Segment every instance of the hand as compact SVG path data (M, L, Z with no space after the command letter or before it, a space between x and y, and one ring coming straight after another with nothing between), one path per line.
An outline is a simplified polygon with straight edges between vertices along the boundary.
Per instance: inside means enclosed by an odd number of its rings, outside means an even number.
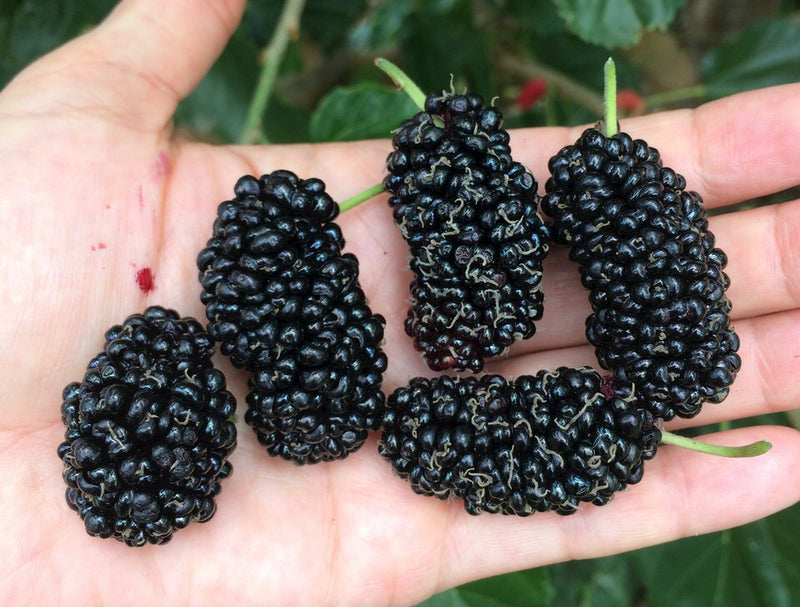
M231 457L235 474L223 483L216 516L207 524L192 524L166 545L133 549L115 541L90 538L66 503L56 447L64 436L59 410L63 385L82 377L87 361L101 349L103 330L155 302L204 320L194 260L208 238L218 202L230 197L237 177L285 168L324 180L335 199L342 200L381 180L389 141L344 144L252 147L214 146L181 140L172 134L170 120L177 102L191 91L220 52L242 14L243 0L159 3L125 0L101 26L26 68L0 95L2 221L2 416L0 420L1 604L150 604L407 605L467 580L569 559L595 557L742 524L791 505L800 498L800 434L786 427L762 427L725 432L708 438L724 444L742 444L766 437L775 446L767 455L749 460L722 459L664 447L646 467L645 479L602 508L587 506L570 518L547 513L524 519L494 515L470 517L460 505L415 495L376 452L376 437L343 462L301 467L268 457L243 421L245 376L217 357L240 401L240 444ZM800 294L795 277L800 275L800 206L794 202L714 217L710 225L728 256L735 324L741 338L742 370L729 398L722 405L707 405L699 418L669 425L681 427L800 407ZM800 84L734 96L699 108L626 120L625 130L652 143L714 209L797 184L800 125L796 118ZM340 220L350 250L361 259L361 281L374 309L387 317L387 393L416 374L430 375L403 332L409 277L405 246L382 196L344 214ZM564 250L556 249L545 263L546 312L535 338L517 345L509 358L491 364L488 370L511 376L557 366L596 363L583 334L588 299ZM547 158L579 135L578 129L553 128L513 132L514 155L545 182ZM145 293L136 279L148 267L154 278L154 290Z

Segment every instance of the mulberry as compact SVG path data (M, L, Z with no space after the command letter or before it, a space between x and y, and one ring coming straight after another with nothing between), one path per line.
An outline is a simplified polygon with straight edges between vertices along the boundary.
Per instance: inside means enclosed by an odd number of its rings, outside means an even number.
M738 351L739 339L729 323L731 305L725 294L730 282L723 270L727 262L725 254L716 246L698 193L686 190L685 178L663 165L658 151L622 132L609 138L595 129L587 129L575 144L564 148L550 160L551 178L547 180L543 211L554 219L554 240L570 246L570 258L579 265L583 284L589 291L593 313L586 321L586 334L602 367L613 371L620 380L633 383L653 414L668 421L676 415L689 418L697 414L705 401L721 402L727 395L741 363Z
M589 367L570 369L564 367L508 381L501 376L414 378L408 386L397 389L389 398L379 450L400 476L409 480L415 492L444 499L453 496L464 500L465 509L473 515L483 512L526 515L551 510L563 514L575 513L582 501L602 505L610 501L615 492L642 479L643 461L654 456L661 435L639 394L630 383L602 376Z
M543 295L541 291L542 261L548 250L549 233L538 212L537 184L532 174L511 158L508 133L502 127L502 116L496 108L484 106L478 95L428 95L424 110L400 125L393 139L394 150L387 159L388 174L384 181L395 222L409 246L410 267L415 276L411 285L411 306L404 327L432 370L482 370L484 359L502 354L514 341L531 337L535 331L534 321L542 317Z
M62 419L66 427L65 440L57 450L63 464L67 503L80 515L90 536L113 537L131 546L169 542L174 532L194 521L209 521L216 509L214 498L220 491L220 481L230 475L232 468L227 459L236 444L236 428L230 420L237 406L233 395L225 389L224 375L212 365L213 342L199 323L191 318L180 318L174 311L154 306L107 330L104 350L91 360L82 382L69 384L63 391Z
M251 371L245 418L269 453L303 464L342 458L362 445L369 430L377 428L383 411L382 376L388 362L381 348L385 320L372 312L358 283L358 260L350 253L341 254L345 239L334 220L339 210L318 179L302 180L289 171L276 171L259 179L245 175L235 184L236 199L222 203L207 247L197 256L210 334L222 342L221 352L230 355L234 365Z

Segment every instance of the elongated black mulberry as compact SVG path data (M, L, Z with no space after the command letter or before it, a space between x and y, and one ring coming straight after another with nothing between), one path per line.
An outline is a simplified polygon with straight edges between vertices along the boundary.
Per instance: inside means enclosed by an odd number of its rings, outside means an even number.
M90 536L113 537L131 546L166 543L176 531L193 521L206 522L216 513L215 496L220 492L220 481L231 474L231 465L227 460L236 443L236 428L230 420L237 406L233 395L225 389L225 376L212 365L213 342L199 323L191 318L180 318L174 311L154 306L107 330L104 350L90 361L82 382L69 384L63 391L62 419L66 427L65 440L57 449L63 465L67 502L81 517Z
M643 461L654 456L661 434L632 384L602 376L590 368L562 368L508 381L501 376L416 378L390 395L379 450L400 476L409 480L415 492L444 499L454 497L464 500L465 509L472 514L484 512L524 515L553 510L561 514L573 514L584 501L603 506L619 491L643 478Z
M548 250L548 233L538 213L537 184L532 174L511 158L508 133L502 128L502 116L496 108L484 106L479 95L428 95L424 110L400 125L393 139L394 150L387 159L388 174L384 181L394 219L409 247L410 266L415 275L411 286L411 305L405 324L406 333L411 336L432 370L482 370L485 359L499 355L517 340L532 337L543 310L543 295L541 291L542 261Z
M586 334L604 368L612 370L621 380L632 382L649 403L650 410L659 418L696 416L705 401L721 402L727 395L742 362L737 352L740 342L729 321L731 305L725 294L730 282L723 270L728 260L715 244L699 194L687 190L684 177L663 166L658 151L622 132L609 138L595 129L587 129L575 144L564 148L550 160L551 179L547 180L543 211L554 219L554 239L571 247L570 258L578 264L594 313L587 319Z
M381 315L372 313L358 282L358 260L350 253L341 254L345 239L334 220L339 210L318 179L302 180L289 171L276 171L259 179L244 175L235 186L236 199L221 203L208 245L197 257L210 334L222 342L222 352L231 356L232 363L251 372L245 418L269 453L301 464L340 459L362 446L369 430L377 428L383 411L382 374L388 364L381 347L385 321Z

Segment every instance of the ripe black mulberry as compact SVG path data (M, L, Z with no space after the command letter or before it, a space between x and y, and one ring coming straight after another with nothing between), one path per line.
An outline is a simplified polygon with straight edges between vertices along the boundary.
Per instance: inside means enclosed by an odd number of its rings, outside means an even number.
M411 306L404 326L410 336L432 370L482 370L485 359L499 355L517 340L530 338L543 311L542 262L548 250L549 233L537 211L538 200L536 179L522 165L512 160L508 134L502 127L502 116L496 108L484 106L479 95L428 95L424 110L400 125L393 139L394 150L387 159L388 174L384 181L395 222L409 246L410 267L415 276L411 285Z
M319 179L302 180L289 171L276 171L259 179L244 175L235 186L235 199L221 204L208 245L197 257L210 334L222 342L221 352L231 356L232 363L251 372L245 418L269 453L301 464L341 459L362 446L369 430L377 429L383 412L382 374L388 364L381 347L385 321L381 315L373 314L358 283L358 260L350 253L341 254L345 239L334 220L339 210Z
M593 314L587 318L586 334L602 366L635 385L638 393L646 397L653 415L665 419L696 416L705 401L721 402L727 395L740 367L739 340L730 323L731 305L725 294L730 282L723 270L728 258L716 246L698 193L686 189L685 178L663 165L658 151L622 132L608 138L596 129L587 129L575 144L564 148L550 160L551 177L546 184L547 194L542 203L544 212L554 219L554 240L570 246L570 258L579 265L583 284L589 291Z
M225 376L212 365L213 342L199 323L191 318L180 318L174 311L154 306L107 330L104 350L91 360L82 382L69 384L63 391L62 419L66 427L65 440L57 449L63 464L67 503L80 515L90 536L113 537L131 546L169 542L174 532L193 521L206 522L215 514L215 497L220 491L220 481L230 475L232 468L227 460L236 443L236 428L230 420L237 406L233 395L225 389Z
M508 381L501 376L416 378L390 395L379 450L400 476L409 480L415 492L444 499L451 497L461 498L468 513L491 512L527 516L535 512L555 511L561 514L573 514L583 501L603 506L619 491L643 478L643 461L654 456L661 435L652 415L644 409L644 402L630 383L602 376L590 368L562 368Z

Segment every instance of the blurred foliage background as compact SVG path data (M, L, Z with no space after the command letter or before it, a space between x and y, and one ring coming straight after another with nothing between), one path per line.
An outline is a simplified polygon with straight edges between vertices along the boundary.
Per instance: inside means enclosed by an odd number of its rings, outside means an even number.
M465 87L495 101L505 115L507 127L592 124L602 116L602 64L611 55L618 65L620 116L634 115L693 105L745 90L800 80L800 0L442 0L290 0L286 3L250 0L243 20L224 52L197 90L179 106L174 122L180 135L211 142L313 142L385 138L397 123L416 109L372 64L381 55L400 65L426 91ZM436 595L423 603L424 607L593 606L635 607L748 606L792 607L800 604L800 505L743 527L601 559L565 563L482 580ZM0 88L31 61L100 22L116 3L112 0L3 0L0 4ZM800 425L800 416L792 413L742 421L747 424L770 423ZM775 203L799 196L795 189L745 204Z

